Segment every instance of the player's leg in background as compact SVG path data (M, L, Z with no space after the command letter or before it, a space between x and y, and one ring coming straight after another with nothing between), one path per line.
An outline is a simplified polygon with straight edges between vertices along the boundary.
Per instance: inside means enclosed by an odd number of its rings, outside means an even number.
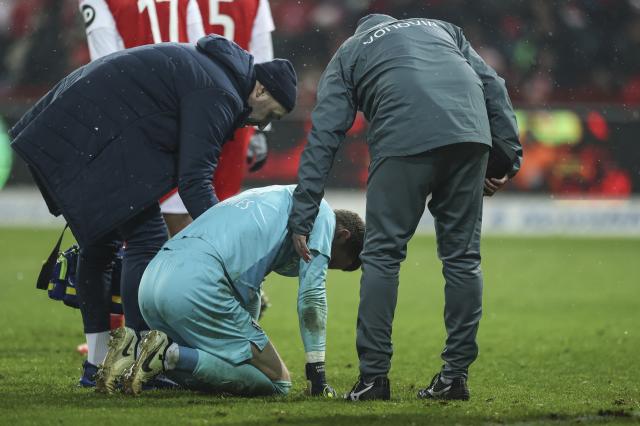
M142 276L147 266L167 239L167 229L161 214L159 205L155 204L140 213L121 226L117 231L126 244L122 263L121 284L121 294L123 309L125 317L125 327L114 330L111 334L110 347L104 362L97 374L96 385L96 392L111 393L116 390L117 381L121 379L124 372L134 364L140 344L149 329L143 318L138 305L138 290Z
M456 378L466 378L469 365L476 359L478 351L476 336L482 311L482 273L480 267L480 242L483 196L483 185L489 150L486 145L475 143L464 143L450 146L441 152L441 163L447 165L448 175L438 181L428 206L430 211L434 216L439 256L442 262L445 281L445 311L444 318L448 336L442 357L445 363L441 374L446 380Z
M113 270L113 263L121 243L112 235L99 241L80 248L76 276L76 288L88 347L87 360L84 366L85 373L80 381L80 385L90 387L95 385L90 373L97 371L97 366L102 363L108 350L110 323L111 293L111 278Z
M391 332L398 290L400 263L405 260L407 244L414 233L425 207L426 198L430 190L429 182L433 167L430 157L422 155L418 156L384 158L373 162L370 167L370 173L367 188L366 229L364 247L361 257L363 269L361 283L357 327L357 348L360 360L360 370L363 380L371 382L377 377L385 377L390 369L392 351Z
M158 204L155 204L127 222L119 230L126 244L122 266L121 287L121 293L126 326L139 333L149 329L142 316L138 303L138 291L141 279L146 268L149 263L167 240L167 229Z
M214 175L214 186L217 197L222 201L240 192L242 183L247 167L247 151L250 139L255 130L251 127L246 127L237 130L234 134L233 140L226 142L223 146L218 165Z

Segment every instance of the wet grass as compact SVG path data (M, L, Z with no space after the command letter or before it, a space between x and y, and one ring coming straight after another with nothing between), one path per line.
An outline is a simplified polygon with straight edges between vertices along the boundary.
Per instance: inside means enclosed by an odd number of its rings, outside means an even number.
M82 359L74 350L82 338L80 313L50 300L33 286L41 263L57 236L55 230L0 229L0 325L0 424L215 424L370 425L455 424L640 423L640 241L631 239L491 238L483 239L483 269L485 274L484 315L479 332L480 355L470 372L471 401L464 403L423 402L414 398L418 388L425 385L439 367L443 338L443 285L432 237L416 237L409 247L409 256L403 267L394 331L395 352L391 374L392 402L348 404L340 400L315 400L304 396L304 358L295 307L297 280L270 275L265 286L273 305L261 323L294 374L294 386L288 398L226 398L183 391L146 393L140 398L106 397L76 387ZM359 273L329 273L329 324L327 363L329 382L341 392L346 392L358 376L355 348L355 328Z

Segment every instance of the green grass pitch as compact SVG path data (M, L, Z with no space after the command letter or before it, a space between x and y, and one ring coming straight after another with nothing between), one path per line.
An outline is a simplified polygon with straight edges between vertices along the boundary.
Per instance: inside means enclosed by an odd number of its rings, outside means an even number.
M640 239L490 238L483 239L484 315L479 331L480 355L470 370L471 402L442 403L416 400L417 388L426 384L440 366L439 354L443 343L443 283L432 237L416 237L409 246L409 256L403 267L394 330L395 352L391 374L392 402L348 404L341 400L315 400L304 396L304 360L295 307L297 280L271 275L265 285L273 305L261 323L293 373L294 387L287 398L225 398L183 391L147 393L138 398L119 396L105 397L76 387L82 359L74 350L83 338L79 312L52 301L33 287L39 266L58 235L52 230L0 229L0 424L143 424L332 425L505 424L588 423L640 423ZM329 312L327 364L329 381L341 393L346 392L358 376L354 337L360 273L330 272L328 284Z

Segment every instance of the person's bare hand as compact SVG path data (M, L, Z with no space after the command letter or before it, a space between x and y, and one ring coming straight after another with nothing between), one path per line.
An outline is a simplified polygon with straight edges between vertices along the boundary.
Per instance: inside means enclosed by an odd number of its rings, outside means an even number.
M303 235L296 234L292 234L292 239L294 248L297 253L305 262L309 262L311 259L311 254L309 249L307 245L307 237Z
M484 196L491 196L495 194L508 180L508 176L505 175L504 177L499 179L497 178L486 178L484 182Z

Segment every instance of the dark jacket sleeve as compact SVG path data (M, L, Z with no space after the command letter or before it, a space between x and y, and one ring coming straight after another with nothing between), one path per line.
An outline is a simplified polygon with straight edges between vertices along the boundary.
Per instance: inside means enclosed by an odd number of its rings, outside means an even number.
M308 137L308 141L302 154L298 174L298 184L293 195L293 204L288 223L290 231L300 235L309 235L318 212L320 203L324 195L324 187L336 153L347 132L352 126L357 110L353 85L346 74L341 62L339 50L329 63L320 80L317 91L317 101L312 116L312 128Z
M181 100L180 114L180 143L178 165L178 191L191 217L195 219L218 202L212 186L212 179L223 144L233 129L238 108L235 99L224 90L212 88L194 91L187 95Z
M519 134L514 111L506 88L505 81L488 65L483 60L466 39L460 28L449 24L458 45L462 53L476 73L482 80L484 87L486 105L490 124L492 140L500 142L514 150L516 159L511 170L508 174L512 178L519 170L521 165L523 153L519 138Z

